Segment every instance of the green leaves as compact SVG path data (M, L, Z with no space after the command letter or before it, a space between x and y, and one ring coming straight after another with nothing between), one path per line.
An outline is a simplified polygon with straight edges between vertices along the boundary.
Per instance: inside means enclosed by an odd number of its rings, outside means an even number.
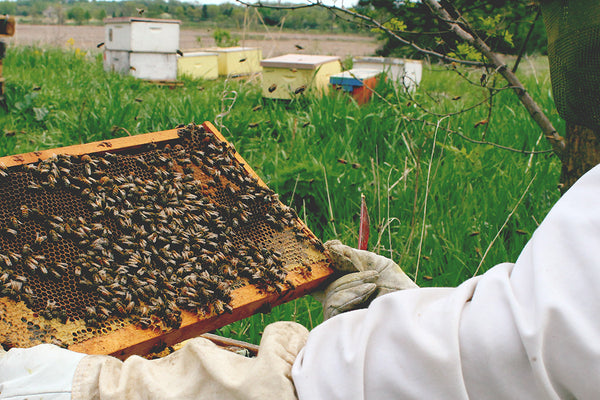
M394 32L401 32L406 30L407 29L407 25L401 20L397 18L392 18L388 21L383 23L382 26ZM379 28L372 28L371 31L373 32L380 33L384 33L384 30Z
M456 47L456 52L448 52L448 56L455 58L466 60L475 61L481 61L482 57L483 57L480 52L468 43L459 43Z

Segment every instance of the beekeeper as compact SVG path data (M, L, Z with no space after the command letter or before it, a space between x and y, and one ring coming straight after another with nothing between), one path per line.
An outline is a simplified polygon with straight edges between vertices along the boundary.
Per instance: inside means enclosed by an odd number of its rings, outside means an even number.
M192 339L184 348L164 358L150 361L134 356L123 362L108 356L87 356L46 344L27 349L13 349L0 355L0 398L27 399L305 399L557 399L562 398L595 399L600 396L600 261L600 165L583 176L557 203L534 234L515 263L501 264L455 288L419 288L389 259L368 252L355 250L335 241L326 243L335 267L346 274L326 288L323 297L325 321L310 332L293 322L277 322L266 327L257 358L248 358L223 350L204 338ZM588 33L586 45L576 50L595 57L577 58L563 40L553 42L553 51L587 78L570 82L580 88L555 93L560 114L567 120L589 105L589 96L600 94L600 57L596 56L600 43L600 8L591 0L545 0L545 22L551 25L550 40ZM599 112L583 124L597 130ZM577 11L566 12L569 4L590 5ZM580 22L564 29L560 24L580 18ZM554 59L553 78L562 64ZM352 310L370 303L369 307Z
M182 349L164 358L150 361L134 356L123 362L108 356L87 356L49 345L42 345L29 349L12 349L0 357L0 398L89 399L293 399L453 399L555 399L562 398L597 399L600 393L600 259L597 252L600 241L600 165L582 177L559 201L536 231L515 263L501 264L455 288L417 288L391 260L368 252L355 250L336 242L329 242L328 247L337 266L345 271L352 269L363 271L347 275L332 284L325 293L324 307L327 315L339 313L361 302L372 294L379 295L368 308L345 312L328 319L309 333L303 326L290 322L278 322L266 327L257 358L248 358L221 349L206 339L194 339Z

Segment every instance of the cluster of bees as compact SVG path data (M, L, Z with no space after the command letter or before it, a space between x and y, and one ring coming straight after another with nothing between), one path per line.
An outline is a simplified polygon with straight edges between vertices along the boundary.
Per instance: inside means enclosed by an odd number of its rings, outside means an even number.
M34 199L59 190L77 198L81 206L77 213L58 213L45 203L21 204L10 213L0 214L0 295L23 300L46 318L72 319L60 299L41 297L31 282L37 280L46 285L70 279L75 281L78 290L91 295L91 299L76 312L90 326L98 326L112 317L129 317L145 328L153 326L180 327L182 309L199 313L214 312L218 313L231 312L231 290L249 282L266 291L281 291L294 288L288 281L284 255L250 234L261 226L273 231L293 230L297 238L316 246L321 244L303 231L293 210L280 202L276 194L253 178L235 158L235 149L200 126L188 125L179 128L180 143L159 147L151 143L136 154L106 153L101 155L59 156L17 168L17 173L25 173L28 178L27 190ZM74 250L61 259L51 250L57 246L72 246ZM0 167L0 179L9 180L12 172ZM27 236L28 240L16 249L17 238Z

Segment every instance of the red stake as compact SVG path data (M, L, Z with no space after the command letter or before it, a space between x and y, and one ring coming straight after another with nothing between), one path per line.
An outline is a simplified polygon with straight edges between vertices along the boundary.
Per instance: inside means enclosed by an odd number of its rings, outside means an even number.
M358 250L368 250L368 243L370 231L369 218L368 212L367 208L364 194L361 194L361 200L360 223L359 231Z

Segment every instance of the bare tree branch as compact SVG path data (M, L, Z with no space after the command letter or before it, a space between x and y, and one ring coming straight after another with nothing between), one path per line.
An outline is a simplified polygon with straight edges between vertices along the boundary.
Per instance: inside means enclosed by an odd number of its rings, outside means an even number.
M499 54L492 51L487 44L469 29L470 33L461 28L465 21L461 18L461 23L452 18L447 10L440 5L437 0L423 0L430 8L435 15L447 23L452 31L460 38L474 47L486 57L492 63L513 89L515 93L530 115L542 130L545 136L551 144L555 152L559 157L563 154L565 147L565 142L564 138L560 136L550 121L530 95L515 74L509 70Z
M447 56L447 55L426 49L420 47L413 42L405 39L397 34L392 30L388 28L378 21L368 16L346 9L335 6L329 6L322 3L318 0L310 4L294 5L265 5L260 2L253 4L249 3L244 0L235 0L240 4L251 7L277 9L295 10L296 9L312 7L318 6L329 10L333 12L340 12L351 16L356 19L366 21L395 39L404 44L410 46L420 53L438 58L445 62L451 62L465 65L481 67L488 65L481 62L467 60L463 60Z

